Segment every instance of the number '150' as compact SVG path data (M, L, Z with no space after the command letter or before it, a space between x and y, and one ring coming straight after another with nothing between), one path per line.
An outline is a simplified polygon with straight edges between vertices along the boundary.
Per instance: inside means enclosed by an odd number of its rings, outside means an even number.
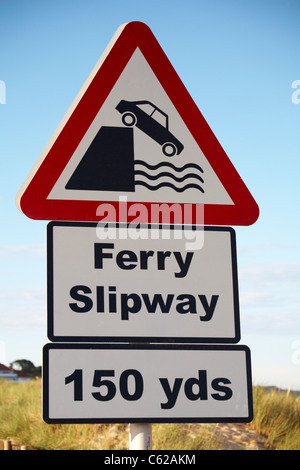
M144 388L143 379L141 373L134 369L128 369L121 373L119 381L119 387L121 395L125 400L132 401L140 399L143 393ZM111 400L115 397L117 390L116 386L112 381L107 379L107 377L115 377L115 370L95 370L94 373L93 383L92 385L99 388L99 391L91 393L96 400L103 401L107 401ZM76 369L72 374L65 378L65 385L74 382L74 401L83 401L83 373L82 369ZM134 383L131 391L129 391L129 381Z

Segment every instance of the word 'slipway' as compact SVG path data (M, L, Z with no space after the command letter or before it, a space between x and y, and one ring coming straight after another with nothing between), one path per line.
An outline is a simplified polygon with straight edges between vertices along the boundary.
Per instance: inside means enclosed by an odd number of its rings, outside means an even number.
M108 301L105 300L105 290L104 286L96 286L96 300L95 305L97 313L115 313L120 311L121 315L121 320L129 320L129 314L136 314L142 310L152 314L160 310L161 314L169 314L172 306L174 307L175 294L167 294L165 299L162 294L154 294L151 299L150 294L124 293L117 295L116 286L109 286L108 291ZM176 312L180 314L197 314L200 307L201 311L200 316L200 321L210 321L215 311L219 295L212 295L210 301L207 299L206 295L200 294L197 297L191 294L181 294L176 296L177 303L175 307ZM71 288L70 293L71 298L79 303L69 303L70 309L76 313L86 313L94 310L94 300L87 294L93 294L92 290L88 286L82 285L76 285Z

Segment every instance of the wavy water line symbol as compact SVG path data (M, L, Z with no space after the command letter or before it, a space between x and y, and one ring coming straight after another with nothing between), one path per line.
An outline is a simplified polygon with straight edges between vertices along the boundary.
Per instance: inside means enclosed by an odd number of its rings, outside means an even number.
M181 167L178 167L169 162L162 162L155 165L151 165L148 163L141 160L135 160L134 165L135 185L141 185L152 191L158 190L162 187L168 187L178 192L182 192L188 189L196 189L204 193L204 188L197 182L204 183L202 176L203 170L200 166L194 163L190 163L186 164ZM187 183L182 186L173 184L173 182L165 181L161 181L160 178L169 178L177 183ZM181 173L186 170L190 170L192 169L197 171L193 173L189 172L181 177ZM165 171L161 171L157 174L154 172L159 169L163 169ZM137 169L138 165L147 169ZM146 179L146 181L142 180L136 177L141 177ZM190 182L191 179L196 179L196 182ZM157 181L157 184L153 184L153 181ZM170 168L172 171L166 171Z

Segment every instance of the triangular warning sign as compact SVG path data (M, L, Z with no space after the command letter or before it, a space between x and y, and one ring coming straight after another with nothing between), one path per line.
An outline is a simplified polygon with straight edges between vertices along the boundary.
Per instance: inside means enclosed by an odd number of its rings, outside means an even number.
M99 204L109 204L116 209L117 222L130 222L128 215L124 221L124 210L120 210L120 200L125 201L128 214L131 206L138 203L143 205L144 211L139 210L139 222L160 222L148 216L153 205L164 204L169 207L190 205L193 209L189 223L195 223L196 208L204 208L204 225L249 225L255 222L259 213L258 206L251 195L187 91L149 28L141 22L133 22L120 26L38 161L17 195L17 205L24 214L32 219L54 220L99 221ZM184 221L174 218L176 224Z

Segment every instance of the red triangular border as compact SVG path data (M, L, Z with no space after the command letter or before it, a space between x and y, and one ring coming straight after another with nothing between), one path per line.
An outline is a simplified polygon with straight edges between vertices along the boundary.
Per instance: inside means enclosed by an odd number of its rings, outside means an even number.
M72 221L97 221L96 211L99 204L108 202L118 209L118 202L107 201L48 200L47 197L63 171L78 145L84 136L137 47L139 48L162 86L233 201L235 205L204 205L204 225L251 225L257 220L259 213L258 206L189 94L149 27L140 22L132 22L121 26L116 33L104 54L104 60L100 59L89 79L89 83L84 92L80 91L80 98L69 116L65 121L53 143L37 163L38 168L33 170L33 176L29 176L17 195L16 202L20 210L27 216L34 219ZM150 211L151 202L142 204ZM130 220L116 220L116 222L130 222ZM140 220L146 223L160 221ZM189 223L197 223L194 217ZM134 203L128 203L128 207Z

